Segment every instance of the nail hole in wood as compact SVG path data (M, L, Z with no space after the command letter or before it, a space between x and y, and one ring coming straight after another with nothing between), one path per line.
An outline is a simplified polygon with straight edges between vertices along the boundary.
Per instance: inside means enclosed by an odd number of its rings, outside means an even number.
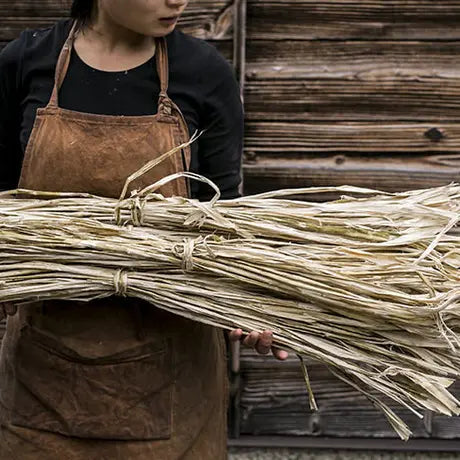
M428 130L423 134L427 137L427 138L434 142L439 142L444 136L442 132L437 128L432 128Z

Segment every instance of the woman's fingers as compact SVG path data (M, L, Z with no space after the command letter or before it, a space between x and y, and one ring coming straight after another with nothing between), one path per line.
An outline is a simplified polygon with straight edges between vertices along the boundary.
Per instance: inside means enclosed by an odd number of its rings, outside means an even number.
M266 330L262 333L258 333L257 331L253 331L249 334L245 336L243 333L242 329L235 329L229 333L229 337L230 341L235 342L240 341L247 347L255 349L260 354L265 355L271 352L279 360L286 360L288 356L288 352L273 346L273 336L272 331Z
M259 339L259 333L255 331L253 331L245 337L243 341L243 344L248 347L252 348L256 348L255 347Z
M240 329L235 329L237 330L233 330L229 333L229 337L230 341L235 342L240 341L243 335L243 331Z
M272 332L270 331L266 330L261 334L259 334L259 338L255 346L256 351L260 354L265 355L269 353L270 353L272 346Z
M272 347L272 352L276 359L280 360L282 361L287 359L289 355L287 351L274 347Z

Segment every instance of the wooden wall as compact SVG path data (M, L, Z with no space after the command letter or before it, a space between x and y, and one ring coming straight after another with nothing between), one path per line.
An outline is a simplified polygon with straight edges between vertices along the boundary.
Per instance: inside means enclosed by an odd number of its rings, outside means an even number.
M389 1L313 0L248 0L246 84L245 192L249 194L274 188L349 184L393 191L439 185L460 180L460 67L460 1L444 0ZM287 363L278 363L274 359L258 357L247 351L242 354L242 391L240 397L240 432L246 434L272 434L353 437L396 437L384 417L364 398L328 373L323 366L311 364L310 375L320 408L317 413L310 413L301 370L295 357ZM429 415L422 422L406 411L399 411L413 429L415 437L460 438L460 419Z
M248 19L246 104L247 120L245 177L247 193L276 188L312 185L349 184L378 188L391 191L437 185L459 179L460 173L460 40L460 1L455 0L375 0L371 1L331 0L248 0Z
M460 179L460 0L359 0L247 0L246 84L245 89L246 128L244 160L245 193L285 187L347 184L393 190L433 186ZM245 351L242 356L241 384L234 423L239 434L270 434L352 437L395 437L394 433L381 415L361 396L330 375L324 367L311 363L310 372L320 409L314 414L309 411L302 375L296 358L283 363ZM233 54L233 0L193 0L179 26L184 31L210 41L231 61ZM0 47L17 36L24 29L48 25L67 14L70 0L0 0ZM403 417L411 424L417 437L460 438L460 419L428 415L423 422L409 414L402 412Z
M349 184L393 191L434 186L460 180L460 1L448 0L358 0L248 0L245 102L247 120L245 143L245 192L249 194L276 188ZM284 364L244 351L241 360L240 433L259 435L296 435L350 437L397 437L386 420L365 398L335 378L322 366L312 363L309 371L320 409L316 414L309 411L302 373L295 357ZM409 423L417 438L460 438L460 419L428 415L421 421L404 409L398 413ZM460 383L455 390L460 395Z
M243 350L241 361L241 392L239 396L239 433L245 435L289 435L294 436L380 438L398 438L382 413L378 411L365 397L332 375L326 367L312 361L307 363L309 375L319 410L312 413L310 409L304 380L297 357L291 356L287 362L280 362L271 357L262 357L249 350ZM460 439L460 417L441 416L426 412L422 421L407 409L402 409L390 401L389 405L411 428L414 438L443 439ZM460 381L450 388L456 395L460 395Z

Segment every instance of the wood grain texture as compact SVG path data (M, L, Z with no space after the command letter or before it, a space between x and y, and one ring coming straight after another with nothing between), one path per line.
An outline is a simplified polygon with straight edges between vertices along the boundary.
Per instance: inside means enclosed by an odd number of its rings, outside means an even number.
M242 352L242 373L243 387L241 397L241 421L242 434L261 435L293 435L351 437L384 437L393 438L397 437L385 419L364 396L332 375L324 365L310 361L306 361L313 390L320 410L313 413L309 408L306 390L298 359L292 355L287 362L280 362L271 357L258 356L245 348ZM432 425L428 425L408 411L397 408L396 412L409 424L416 438L429 438L431 429L440 438L453 438L460 428L460 418L451 418L440 416L432 416ZM455 394L460 394L460 384L454 388ZM390 401L390 407L396 408Z
M385 154L374 154L359 155L345 154L303 154L297 157L287 157L282 155L258 156L250 161L246 161L244 165L244 194L251 194L283 188L300 187L351 185L365 187L392 192L445 185L453 181L460 182L460 154L450 155L408 154L396 155ZM333 195L317 197L309 195L309 199L317 199L324 200L337 197Z
M419 154L423 152L430 153L437 152L451 154L444 158L444 165L450 167L460 167L460 123L434 122L430 123L348 122L337 121L333 122L281 122L247 121L245 131L245 148L247 159L251 160L256 155L268 155L273 154L290 156L296 154L310 153L345 152L365 154L370 153L396 153Z
M292 80L286 79L266 80L255 83L250 81L246 85L246 111L248 120L285 120L295 121L334 120L417 121L458 120L460 112L459 86L457 81L445 81L441 79L424 79L415 80L395 79L391 81L379 80L372 81L322 80Z
M404 41L348 40L338 41L288 40L280 41L256 40L247 42L247 58L250 65L248 75L252 80L269 78L290 78L297 79L312 78L372 80L383 78L390 80L396 76L403 76L418 78L423 75L441 78L460 78L460 67L456 61L460 46L458 41L447 40L440 42L425 42L417 40Z
M248 39L299 39L304 40L315 39L337 40L350 39L460 39L459 21L460 17L460 0L373 0L280 0L276 1L266 0L248 0Z
M278 42L256 41L249 44L248 51L246 94L246 112L249 120L418 120L460 119L460 62L457 57L460 53L460 43L452 41L425 43L419 41L401 42L356 42L344 41L340 42L288 41Z

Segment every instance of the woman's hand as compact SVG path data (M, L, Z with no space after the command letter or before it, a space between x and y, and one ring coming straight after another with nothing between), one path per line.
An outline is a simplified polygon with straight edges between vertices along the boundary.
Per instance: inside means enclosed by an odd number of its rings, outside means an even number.
M241 341L246 346L255 349L259 354L266 355L271 351L276 358L280 360L286 360L288 356L288 352L280 349L272 345L272 331L266 330L261 333L254 331L244 337L242 329L237 329L229 332L229 337L230 341L235 342Z
M17 305L11 302L6 302L4 303L0 303L0 321L4 320L7 316L11 316L16 314L17 312Z

